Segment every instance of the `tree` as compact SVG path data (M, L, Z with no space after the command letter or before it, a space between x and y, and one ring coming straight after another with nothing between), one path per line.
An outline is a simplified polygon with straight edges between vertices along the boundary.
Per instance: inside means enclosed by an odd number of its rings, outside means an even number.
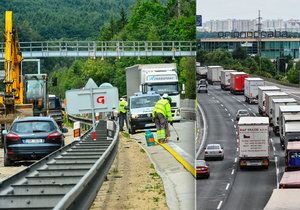
M232 53L232 57L235 59L244 60L248 57L247 53L245 49L239 46L240 47L235 48L233 52Z

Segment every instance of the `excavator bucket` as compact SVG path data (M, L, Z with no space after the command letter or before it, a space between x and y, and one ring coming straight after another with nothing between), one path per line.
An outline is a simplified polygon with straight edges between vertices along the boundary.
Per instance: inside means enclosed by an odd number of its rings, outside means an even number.
M16 104L15 107L15 115L18 117L22 117L33 116L33 105L31 104Z

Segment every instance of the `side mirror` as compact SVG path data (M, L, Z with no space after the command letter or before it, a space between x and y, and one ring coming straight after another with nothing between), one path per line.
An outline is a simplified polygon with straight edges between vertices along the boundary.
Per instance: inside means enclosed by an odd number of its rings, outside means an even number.
M68 133L68 129L66 128L62 128L62 133Z
M8 133L8 131L7 130L3 130L2 133L3 135L7 135Z

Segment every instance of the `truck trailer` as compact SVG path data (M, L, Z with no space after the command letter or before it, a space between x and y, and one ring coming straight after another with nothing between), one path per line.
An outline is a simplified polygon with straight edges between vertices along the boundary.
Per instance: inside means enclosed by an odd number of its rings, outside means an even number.
M300 188L300 171L287 171L289 172L284 172L279 184L279 188L282 189L296 188Z
M270 154L269 147L269 121L267 117L241 117L238 123L238 134L237 136L239 152L239 165L242 170L246 167L259 166L267 169L269 165L269 158Z
M208 69L207 76L208 83L212 85L216 84L220 84L221 72L222 69L223 71L223 67L221 66L208 66L207 69Z
M260 115L265 116L265 93L271 91L281 91L281 89L276 86L259 86L258 89L258 110Z
M286 98L290 98L290 97L287 93L278 91L273 92L273 91L271 92L266 92L265 95L265 110L266 116L268 116L270 120L271 123L272 121L272 116L271 112L272 112L271 108L272 102L273 99Z
M300 189L274 189L272 194L267 204L264 208L264 210L295 210L299 209L300 203L300 198L299 200L300 194Z
M271 107L272 107L270 112L272 115L272 120L273 130L276 135L279 135L279 107L282 106L297 105L297 101L293 98L281 98L277 99L272 99L272 103Z
M139 92L146 93L150 91L153 91L161 95L167 93L172 99L171 107L172 111L172 116L174 121L180 121L181 117L180 112L180 97L179 84L176 65L174 62L170 64L140 64L129 67L126 68L126 81L127 97L132 96Z
M230 75L230 92L234 94L244 94L244 87L245 79L248 78L249 75L243 72L231 72Z
M221 89L226 90L230 90L230 73L233 72L237 72L234 70L221 70Z
M260 78L246 78L245 81L244 87L244 91L245 101L250 104L253 103L257 103L258 101L258 87L260 86L264 86L264 80Z

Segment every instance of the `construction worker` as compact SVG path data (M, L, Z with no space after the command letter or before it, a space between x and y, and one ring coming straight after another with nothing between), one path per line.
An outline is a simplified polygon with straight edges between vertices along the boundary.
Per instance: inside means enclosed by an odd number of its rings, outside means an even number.
M126 123L126 127L128 128L127 122L127 118L126 116L128 103L127 102L125 99L126 98L120 98L119 105L119 121L120 131L125 131L123 130L124 124L124 120Z
M152 114L152 118L155 123L157 130L157 138L159 142L165 142L167 141L167 137L170 137L170 134L168 126L168 123L169 121L172 126L173 124L172 120L171 105L171 98L165 93L160 100L156 103Z

